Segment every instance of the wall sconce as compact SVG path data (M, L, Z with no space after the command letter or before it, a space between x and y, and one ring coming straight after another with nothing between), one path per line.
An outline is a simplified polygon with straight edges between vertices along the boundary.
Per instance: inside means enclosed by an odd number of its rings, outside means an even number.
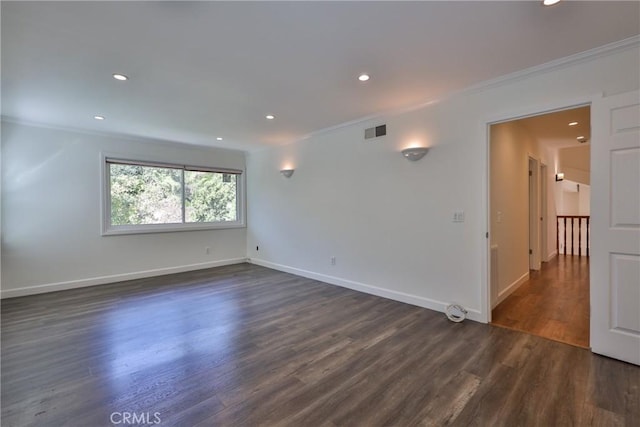
M564 179L564 173L557 173L555 176L555 181L560 182L558 181L563 181Z
M280 172L284 177L288 178L292 176L294 172L294 169L284 169L280 170Z
M407 148L401 151L402 155L407 159L411 161L416 161L420 159L425 156L429 149L426 147L415 147L413 148Z

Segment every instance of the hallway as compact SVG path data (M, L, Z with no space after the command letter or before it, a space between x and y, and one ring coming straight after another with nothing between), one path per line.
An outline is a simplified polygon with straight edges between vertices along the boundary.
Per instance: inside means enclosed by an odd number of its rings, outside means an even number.
M529 333L535 335L589 349L589 257L584 257L559 255L547 263L543 263L541 271L531 271L531 278L492 311L492 324Z

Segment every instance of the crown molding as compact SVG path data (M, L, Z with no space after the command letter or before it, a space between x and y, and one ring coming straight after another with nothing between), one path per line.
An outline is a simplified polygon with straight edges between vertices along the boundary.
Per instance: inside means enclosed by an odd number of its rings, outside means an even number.
M164 146L172 148L176 148L196 150L210 149L234 152L238 153L246 153L246 150L227 148L214 145L206 145L148 137L121 133L104 131L68 126L56 125L31 121L1 114L0 119L1 123L6 123L52 130L59 131L76 133L100 137L110 138Z
M547 73L630 49L640 49L640 34L632 37L531 67L478 83L459 90L451 92L440 98L430 99L416 105L384 111L311 132L288 143L278 145L283 146L294 144L344 128L369 122L383 120L395 116L429 107L450 99L473 94L523 80L530 77ZM211 148L245 153L252 152L257 152L273 148L275 146L269 146L244 149L236 149L217 146L167 140L134 135L109 132L31 122L3 115L0 119L4 122L13 123L49 129L74 132L105 137L111 137L165 145L175 147L188 147L194 149Z
M534 76L558 70L620 52L626 50L636 48L640 48L640 34L632 37L568 56L501 76L494 79L487 80L453 93L446 98L461 95L465 95L479 92L512 83Z
M475 84L456 91L451 92L440 98L431 99L419 104L374 114L312 132L291 143L293 144L346 127L371 121L383 119L418 110L461 96L473 94L523 80L530 77L558 70L630 49L640 49L640 34L632 37L618 41L585 51L511 73ZM267 149L272 147L264 147Z

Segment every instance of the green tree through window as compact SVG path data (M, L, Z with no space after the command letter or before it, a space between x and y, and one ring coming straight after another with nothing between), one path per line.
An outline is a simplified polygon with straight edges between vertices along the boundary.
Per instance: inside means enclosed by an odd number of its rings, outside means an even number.
M185 171L184 175L185 179L185 222L204 222L233 221L237 220L236 198L237 175L233 175L218 173L214 173L195 171Z
M170 167L129 163L123 163L107 160L109 183L110 225L115 227L136 225L233 222L239 220L238 203L238 189L239 171L228 172L195 170L185 167Z

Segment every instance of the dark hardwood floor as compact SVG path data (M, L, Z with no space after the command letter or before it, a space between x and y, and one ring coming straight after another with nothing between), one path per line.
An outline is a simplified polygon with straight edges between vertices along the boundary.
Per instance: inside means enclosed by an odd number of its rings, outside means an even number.
M422 425L533 426L640 425L640 367L598 356L582 349L510 330L472 322L452 323L439 313L248 264L243 264L201 271L6 300L2 301L1 374L2 426L96 426L121 425L126 412L162 426L405 426Z
M531 271L530 279L521 286L494 309L492 313L492 324L511 328L554 340L589 349L589 313L590 309L589 290L589 257L584 257L559 255L543 265L540 271Z

